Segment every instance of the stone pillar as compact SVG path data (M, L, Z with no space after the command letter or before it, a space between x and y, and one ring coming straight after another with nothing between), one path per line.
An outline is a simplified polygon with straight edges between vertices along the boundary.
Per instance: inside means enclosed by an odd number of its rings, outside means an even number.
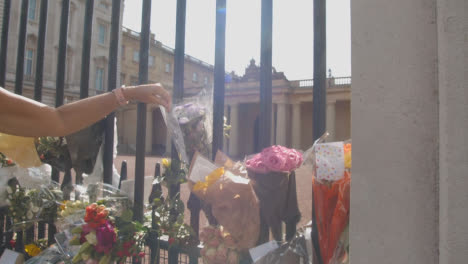
M277 106L277 114L276 135L276 144L279 145L286 146L287 140L286 135L287 123L286 118L287 120L287 110L286 106L288 106L284 103L278 103Z
M437 77L438 65L437 23L439 15L436 9L439 0L421 0L417 2L404 0L385 1L379 0L371 4L364 0L351 1L352 89L351 101L353 158L350 219L350 262L364 264L422 263L427 264L448 263L439 261L439 221L438 164L439 122L438 107L439 103ZM449 249L450 253L465 255L459 263L465 263L468 256L466 247L460 251ZM458 203L463 214L465 223L467 215L466 204ZM454 21L452 25L461 29L461 24ZM454 0L463 5L464 0ZM463 240L467 240L465 228Z
M239 105L235 104L230 106L230 112L231 130L229 142L229 153L231 157L237 157L239 154L239 131L238 133L239 125Z
M336 111L335 109L336 105L336 101L329 101L331 102L327 102L326 117L326 129L329 133L329 137L326 139L329 141L334 141L335 137L335 129Z
M147 109L146 118L146 136L145 151L147 154L152 152L152 146L153 134L152 136L153 130L153 114L152 110L148 105Z
M300 103L296 103L292 105L292 147L296 149L301 149L301 105Z

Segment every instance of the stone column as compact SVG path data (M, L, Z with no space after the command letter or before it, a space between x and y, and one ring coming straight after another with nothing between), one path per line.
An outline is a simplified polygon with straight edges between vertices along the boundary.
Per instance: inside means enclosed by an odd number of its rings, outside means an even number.
M352 88L351 103L353 153L350 220L350 258L352 263L361 264L423 263L427 264L448 263L439 260L439 230L439 224L447 219L439 219L439 185L438 181L439 139L439 105L437 76L438 62L437 24L439 20L439 14L436 9L440 1L424 0L417 2L404 0L382 1L370 5L366 0L351 1ZM458 263L465 263L468 255L465 249L447 248L453 256L463 256ZM466 205L458 200L459 211L453 211L448 214L463 212L465 224L467 214ZM461 21L449 19L449 24L462 30ZM458 0L461 10L466 0ZM465 242L467 238L466 228L462 234ZM463 57L456 48L457 58ZM466 185L462 188L466 198ZM463 145L457 145L456 149L462 149ZM449 240L455 241L455 236Z
M277 114L276 135L276 144L279 145L286 146L287 141L286 136L287 122L286 120L287 118L286 113L287 115L287 110L286 106L288 106L284 103L278 103L277 106Z
M335 129L336 111L335 109L336 105L336 101L329 101L331 102L327 102L326 117L326 129L329 133L328 141L334 141L335 137Z
M147 109L146 118L146 133L145 152L147 153L151 153L152 151L152 146L153 134L152 136L153 130L153 115L152 110L148 105Z
M237 157L238 154L239 156L239 135L238 131L239 127L239 104L235 104L230 106L230 112L231 130L229 142L229 153L231 157Z
M301 105L300 103L296 103L292 105L292 147L296 149L301 149Z

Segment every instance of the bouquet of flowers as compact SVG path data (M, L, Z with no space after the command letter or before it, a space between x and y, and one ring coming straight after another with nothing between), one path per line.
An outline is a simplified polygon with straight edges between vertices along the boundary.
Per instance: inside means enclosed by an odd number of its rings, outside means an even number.
M212 214L219 224L223 226L225 231L230 233L234 240L238 249L244 250L252 247L256 244L260 230L260 214L259 203L249 179L245 178L233 173L230 167L218 167L209 160L197 154L191 168L191 173L189 178L193 184L192 192L203 201L211 206Z
M350 207L351 156L351 143L347 142L338 142L322 143L320 138L308 152L307 159L313 166L312 182L315 219L312 220L316 222L318 237L318 247L322 263L327 264L340 264L349 262L348 253L349 242L348 235L348 231Z
M173 112L181 128L189 161L193 158L195 152L199 152L206 156L210 154L211 134L211 119L212 119L210 98L206 96L200 95L192 102L185 103L174 107Z
M262 152L255 155L245 161L248 172L248 176L253 182L254 189L260 201L260 211L264 218L267 224L272 230L274 238L278 241L282 241L281 232L281 222L292 223L296 224L300 219L300 213L298 207L294 171L301 166L303 159L302 155L299 151L281 146L272 146L262 150Z
M43 186L39 189L27 189L20 186L16 178L13 178L8 181L8 185L6 189L7 195L7 202L9 205L9 215L12 219L13 223L13 228L16 230L23 230L40 220L48 220L52 221L55 219L57 207L57 202L61 200L62 194L57 184L52 184L47 186Z
M95 263L106 264L114 262L123 263L129 257L144 258L143 238L145 231L142 225L132 221L132 212L128 210L119 213L104 204L93 203L87 206L84 219L85 224L74 228L71 232L74 236L70 242L70 245L79 245L79 251L73 258L72 263Z
M208 226L204 228L200 234L200 239L203 243L203 248L200 252L205 264L238 264L240 259L240 254L234 241L234 238L220 226L216 227L212 226Z

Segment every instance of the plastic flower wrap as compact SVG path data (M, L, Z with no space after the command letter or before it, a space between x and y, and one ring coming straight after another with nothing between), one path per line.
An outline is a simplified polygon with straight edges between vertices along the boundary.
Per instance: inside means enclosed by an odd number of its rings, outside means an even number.
M178 122L181 128L189 161L191 160L197 151L207 156L210 154L210 150L212 138L211 133L212 129L211 126L212 120L211 97L204 95L200 95L191 102L187 102L181 105L175 106L172 111Z
M7 202L9 205L9 215L13 222L13 230L23 230L34 224L36 222L40 220L49 220L53 221L56 214L55 213L57 209L57 202L61 200L61 192L57 187L57 185L53 185L43 186L38 189L27 189L20 186L16 178L13 178L8 181L8 185L6 188L7 198Z
M203 248L200 253L202 257L205 264L238 264L240 260L240 252L236 244L232 235L225 231L223 227L221 226L216 227L212 226L207 226L201 231L200 235L200 239L203 243Z
M272 230L274 238L279 241L282 241L281 230L281 226L282 222L295 224L299 221L301 216L299 211L297 199L295 177L294 171L302 165L303 159L302 153L294 149L290 149L282 146L272 146L262 150L262 152L255 155L245 161L248 172L248 176L252 181L255 192L260 201L260 210L267 224Z
M92 261L103 264L118 262L118 263L125 262L128 257L144 257L143 242L144 233L141 225L132 221L132 213L129 209L123 212L118 212L104 204L93 203L87 206L83 224L72 229L71 233L73 236L69 242L70 245L78 245L79 249L77 253L72 259L72 263L79 263Z
M207 159L197 154L191 168L190 180L192 185L192 192L204 202L210 205L212 214L219 224L223 226L225 231L230 233L239 249L248 249L256 244L260 230L260 222L259 203L249 179L234 174L230 167L218 167Z
M315 214L315 223L317 227L318 239L318 247L320 250L320 257L323 264L339 264L348 262L349 239L348 234L350 207L351 158L351 142L330 142L324 143L324 136L314 143L311 149L307 151L306 159L308 163L313 165L312 177L313 199Z

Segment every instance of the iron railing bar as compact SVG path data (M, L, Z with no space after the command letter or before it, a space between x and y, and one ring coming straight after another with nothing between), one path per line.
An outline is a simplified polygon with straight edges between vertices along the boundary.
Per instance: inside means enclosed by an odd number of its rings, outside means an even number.
M55 106L58 107L64 104L64 99L65 74L66 67L67 45L68 25L68 21L70 0L63 0L62 3L61 15L60 24L59 45L58 54L57 68L56 87L56 97Z
M91 44L93 27L92 27L94 4L94 0L86 0L85 13L83 33L83 40L82 45L83 47L81 63L80 89L80 100L89 96L89 80L90 70Z
M314 75L313 98L313 137L314 141L320 137L325 132L326 122L326 0L314 0L314 9L313 13L314 21ZM323 263L320 250L316 217L314 203L312 203L312 232L311 230L312 241L319 264ZM313 198L313 192L312 194L312 200Z
M15 86L15 93L21 95L23 91L24 69L24 61L25 49L27 29L28 10L29 0L22 0L21 9L20 19L20 23L18 37L17 54Z
M272 27L273 5L272 0L262 0L261 5L261 45L260 68L260 104L259 127L259 131L256 132L259 140L256 147L256 153L271 145L272 139L271 131L272 117L271 112L272 114ZM269 238L269 229L263 216L261 216L259 243L267 242Z
M261 15L261 46L260 69L260 107L259 130L261 137L259 137L259 146L256 147L258 151L271 145L271 126L272 120L271 116L272 108L272 28L273 6L273 0L262 0Z
M7 51L8 45L9 21L10 19L11 0L5 0L4 3L2 30L1 40L0 61L0 87L5 87L6 75Z
M186 15L186 0L177 0L176 21L176 34L175 39L174 62L173 91L173 105L177 104L182 101L184 94L184 69L185 47L185 37ZM178 264L178 251L175 247L170 247L168 254L168 264ZM172 160L171 164L174 172L177 168L174 166L179 163L174 161L179 159L178 154L175 148L174 144L172 144L171 158ZM172 198L176 196L180 191L180 184L176 184L169 187L169 196Z
M44 58L45 50L46 30L47 22L48 4L48 0L41 0L40 13L39 28L37 48L36 68L34 92L34 99L37 101L42 101L43 76L44 68Z
M225 43L226 21L226 0L216 0L216 26L215 49L214 81L213 102L213 131L212 154L212 158L214 159L218 150L221 150L223 146L223 141L224 135L223 131L224 119L224 106L225 84Z
M108 91L112 91L116 88L118 75L117 70L119 47L120 19L121 0L113 0L112 5L112 11L110 39L108 71ZM103 183L112 184L113 167L114 135L115 115L115 111L106 116L105 125L105 130L103 162Z
M134 201L134 219L141 221L143 220L144 188L145 154L146 140L146 128L147 106L143 103L138 103L137 110L137 128L136 149L135 168ZM151 0L144 0L142 6L142 15L141 26L139 59L139 83L144 84L148 82L148 67L149 47L150 35L151 13Z

